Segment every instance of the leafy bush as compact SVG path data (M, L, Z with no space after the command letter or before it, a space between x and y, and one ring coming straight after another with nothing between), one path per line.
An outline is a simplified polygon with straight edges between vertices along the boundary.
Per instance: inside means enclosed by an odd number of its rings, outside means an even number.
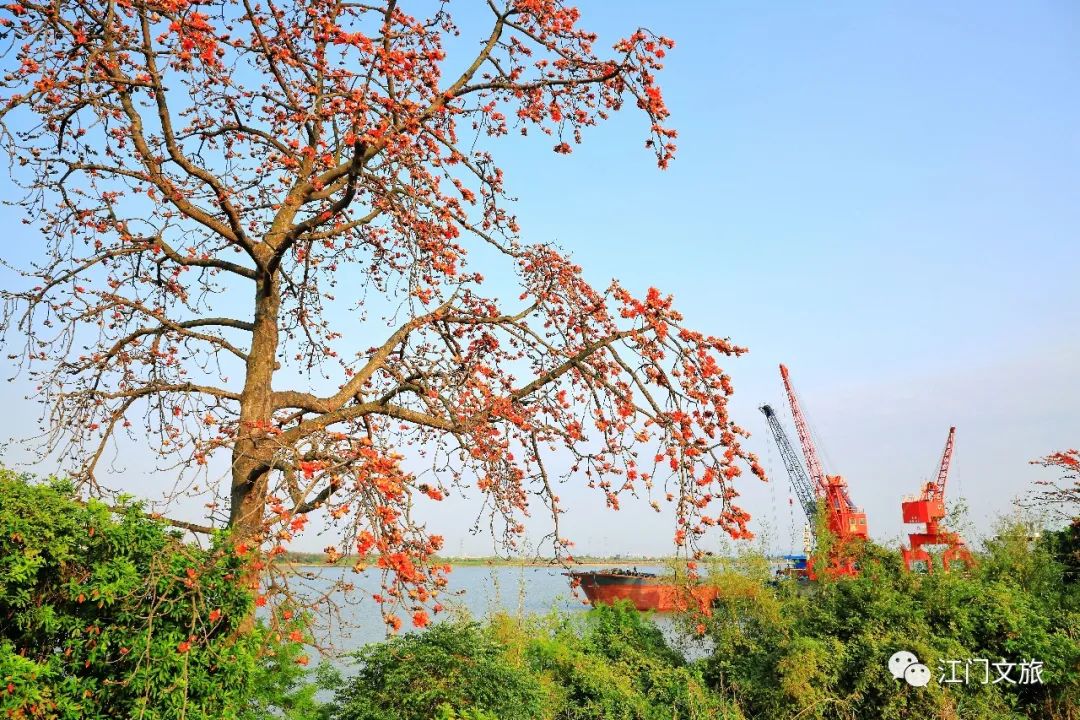
M1039 536L1029 526L1005 526L984 548L974 569L920 574L903 571L899 554L868 543L860 551L861 576L854 579L770 583L761 562L740 562L736 570L712 577L721 590L719 602L703 625L714 646L704 661L689 663L669 646L655 623L627 606L600 607L583 616L495 617L486 624L446 624L426 634L396 640L363 651L361 677L340 687L336 720L438 717L529 717L568 720L657 720L711 718L778 720L796 717L820 720L939 718L951 720L1074 719L1080 709L1080 587L1067 564L1074 552L1073 529ZM888 658L897 650L912 650L936 677L948 660L1043 661L1042 684L945 684L934 681L919 689L891 677Z
M981 719L1077 717L1080 676L1080 593L1053 552L1061 548L1058 536L1034 543L1032 529L1016 525L1004 528L985 548L974 571L935 572L929 575L903 572L898 554L869 545L863 552L861 577L853 580L823 581L807 586L785 581L777 590L733 578L720 582L741 591L725 593L707 625L716 647L707 664L707 676L718 693L735 697L745 715L756 718L895 718L928 717ZM938 684L916 689L893 679L887 668L888 658L898 650L910 650L937 675L947 661L985 658L992 662L1032 660L1044 661L1043 684Z
M668 646L658 627L629 606L596 608L582 619L558 615L520 619L499 615L485 625L469 622L445 622L422 633L395 638L359 651L360 670L355 677L338 681L330 715L337 720L426 720L430 717L467 720L557 718L561 720L688 720L737 717L706 688L699 674Z
M628 720L913 718L1065 720L1080 716L1080 584L1077 579L1079 525L1044 534L1025 524L1006 525L984 546L974 570L916 574L903 572L898 553L869 544L862 549L860 578L771 585L761 561L712 576L722 593L704 627L714 646L705 660L690 664L666 642L657 625L628 606L600 607L583 616L495 617L483 624L455 621L365 647L354 678L332 677L333 703L319 707L303 666L303 645L281 639L302 625L296 614L284 631L249 622L254 598L237 580L245 568L221 536L206 551L186 544L163 523L149 518L134 504L114 509L75 500L70 483L34 484L0 469L0 718L260 719L274 716L294 720ZM934 673L947 659L1038 660L1044 663L1041 685L938 684L916 689L891 678L887 659L899 649L912 650Z
M186 545L161 522L148 518L137 505L126 505L114 511L97 502L79 503L70 484L59 481L37 486L7 470L0 470L0 715L11 718L142 718L146 720L260 717L270 704L286 716L299 718L312 711L311 689L302 686L302 669L294 663L300 646L282 644L265 628L242 629L254 606L251 594L236 579L243 568L236 555L223 550L222 538L208 551Z
M502 720L530 720L539 716L542 698L539 683L526 670L510 662L502 647L477 623L459 621L439 623L422 633L399 636L382 643L371 644L358 652L359 672L347 682L338 682L330 713L341 720L428 720L439 717L483 720L470 712L488 713Z
M729 708L707 689L699 673L668 645L657 625L628 605L600 606L589 612L583 620L564 618L549 619L547 628L532 628L523 647L530 666L545 679L552 692L554 711L551 716L568 720L618 719L623 720L656 720L736 717Z

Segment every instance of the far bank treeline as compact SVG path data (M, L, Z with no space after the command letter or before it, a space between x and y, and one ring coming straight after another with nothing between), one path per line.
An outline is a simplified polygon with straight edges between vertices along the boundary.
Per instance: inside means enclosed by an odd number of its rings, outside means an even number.
M8 718L250 718L277 716L299 720L504 720L542 718L557 720L785 719L1018 718L1073 719L1080 709L1080 522L1055 531L1011 519L979 550L975 570L926 575L905 573L897 552L868 544L860 554L860 578L812 584L773 580L766 558L749 555L711 567L709 579L724 590L709 613L678 618L692 644L707 639L689 662L647 618L627 608L603 608L580 616L496 617L479 622L457 618L365 647L348 664L308 671L309 639L300 611L267 608L253 628L243 622L260 599L236 580L245 563L222 537L207 548L194 548L134 504L118 511L76 500L68 482L35 483L6 471L0 473L0 716ZM974 658L1042 662L1042 684L936 683L939 666ZM910 650L936 674L929 686L918 689L892 679L887 659L899 649Z
M378 556L373 554L363 556L345 555L339 557L331 556L324 552L289 551L275 558L276 562L287 565L318 567L332 566L350 568L358 565L367 567L375 563ZM565 561L536 556L447 556L441 555L432 557L431 563L455 566L550 566ZM663 566L671 562L671 557L625 556L621 555L603 556L584 555L573 557L573 563L585 565L648 566L653 567Z

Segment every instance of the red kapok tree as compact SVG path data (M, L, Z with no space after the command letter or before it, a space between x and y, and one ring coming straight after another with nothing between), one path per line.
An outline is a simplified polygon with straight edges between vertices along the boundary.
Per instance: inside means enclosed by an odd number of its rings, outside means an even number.
M486 28L463 59L448 61L443 43L460 32L445 3L416 18L399 2L112 0L89 3L14 2L0 11L6 54L0 120L26 220L40 235L40 263L24 270L26 289L5 291L4 332L26 337L21 356L46 406L46 447L76 460L78 477L97 491L102 460L118 432L147 439L180 469L199 469L218 453L229 456L228 524L238 548L279 550L317 509L342 522L347 546L377 554L392 598L420 608L441 580L427 561L441 543L413 519L413 503L425 497L437 502L456 485L474 484L514 536L532 493L551 511L556 551L567 546L558 529L560 479L589 483L616 508L621 494L656 491L676 503L676 542L686 545L712 525L745 537L747 515L731 504L741 465L763 475L726 410L732 386L719 361L742 351L726 341L684 328L668 297L654 290L637 298L618 283L595 290L564 253L522 241L493 155L475 147L477 137L543 133L566 154L582 133L628 103L646 116L648 145L664 168L675 151L656 74L671 41L640 29L604 52L578 23L578 11L555 0L488 2ZM483 280L467 262L470 245L498 255L520 279L521 296L509 302L485 295ZM348 347L359 331L372 347Z
M1040 480L1035 483L1041 487L1033 498L1036 505L1045 507L1063 518L1077 522L1080 509L1080 450L1072 449L1053 453L1033 462L1033 464L1059 471L1060 477L1054 480Z

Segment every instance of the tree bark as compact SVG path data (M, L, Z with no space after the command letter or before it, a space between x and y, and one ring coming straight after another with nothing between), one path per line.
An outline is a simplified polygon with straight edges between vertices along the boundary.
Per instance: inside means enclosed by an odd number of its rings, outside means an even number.
M232 455L230 525L234 542L247 542L256 546L262 541L264 508L267 495L273 448L269 446L273 438L268 432L272 425L272 383L277 359L278 339L278 318L281 300L278 274L264 270L257 282L252 342L246 365L246 378L241 396L238 432Z

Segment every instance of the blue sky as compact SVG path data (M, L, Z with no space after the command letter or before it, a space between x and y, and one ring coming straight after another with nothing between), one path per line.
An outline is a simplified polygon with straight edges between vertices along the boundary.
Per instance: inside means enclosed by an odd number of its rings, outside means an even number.
M586 135L585 144L567 159L516 144L506 168L527 236L569 247L598 285L615 276L642 290L651 284L672 292L692 325L751 347L751 354L729 364L736 386L735 417L755 433L750 443L771 466L775 488L744 482L744 502L759 521L773 524L783 546L791 527L787 501L790 491L757 404L784 402L776 364L788 363L833 471L848 477L854 499L868 509L872 534L882 540L900 536L900 500L933 474L950 424L959 426L949 495L964 495L975 534L989 532L998 516L1043 473L1027 463L1047 451L1080 443L1080 295L1075 287L1080 257L1080 9L1069 3L835 3L829 4L628 2L613 13L605 3L581 3L583 22L610 38L639 23L676 39L662 82L679 134L679 157L663 174L640 148L641 120L630 113ZM646 550L668 542L667 519L632 510L615 517L585 497L568 525L586 547Z
M964 494L978 534L1042 473L1027 464L1038 455L1080 444L1080 295L1076 290L1080 252L1080 8L1069 2L888 3L622 2L580 1L584 23L610 42L643 25L677 40L661 79L679 136L679 155L666 173L643 148L644 119L629 110L588 133L569 158L551 153L549 139L495 144L527 240L556 241L572 253L599 286L615 276L639 291L653 285L673 293L691 325L750 347L751 354L728 364L736 385L735 418L755 433L750 443L774 473L772 487L744 480L745 504L778 547L788 544L790 491L757 405L783 402L777 362L788 363L833 471L848 477L855 501L866 506L873 536L883 540L900 536L900 500L933 472L950 424L959 426L950 495ZM589 552L662 552L670 547L671 520L634 507L606 513L601 497L566 489L568 532ZM461 518L470 505L461 500L430 516L431 525L448 536L448 550L484 554L491 540L464 535ZM0 419L0 435L19 434L35 409L17 384L4 387L3 402L20 409ZM24 237L9 209L2 209L7 247Z

